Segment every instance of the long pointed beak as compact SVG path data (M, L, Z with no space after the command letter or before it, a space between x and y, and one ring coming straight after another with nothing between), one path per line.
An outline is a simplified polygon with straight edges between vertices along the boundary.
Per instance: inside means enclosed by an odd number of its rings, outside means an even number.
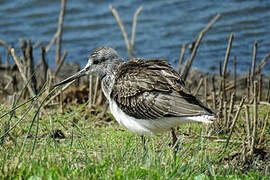
M52 89L53 89L58 86L61 86L62 85L70 82L83 76L87 75L87 71L89 71L85 68L83 68L83 69L71 76L58 83L54 85L53 85Z

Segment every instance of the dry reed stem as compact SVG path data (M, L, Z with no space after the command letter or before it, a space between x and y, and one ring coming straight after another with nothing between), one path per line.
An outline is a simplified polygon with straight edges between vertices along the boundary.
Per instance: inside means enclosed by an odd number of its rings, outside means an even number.
M245 106L245 111L246 117L246 121L247 127L246 125L247 131L247 136L249 148L251 149L251 128L250 115L249 108L246 104Z
M218 96L220 96L220 93L221 95L223 85L221 84L223 84L222 77L222 70L221 66L222 68L221 61L219 61L219 87Z
M64 91L60 90L59 100L60 104L60 111L62 115L64 113L63 104L63 92Z
M220 14L217 14L210 22L200 33L197 39L194 47L190 58L188 59L187 60L185 64L184 68L181 74L182 77L185 81L187 77L190 70L190 68L194 59L198 48L202 38L203 38L204 35L211 27L220 17Z
M258 84L259 82L258 87L258 101L260 102L262 99L262 87L263 83L262 78L262 74L259 75L259 79Z
M110 5L109 7L111 10L118 23L123 35L126 45L128 52L129 57L131 58L133 57L130 50L131 49L127 34L124 26L119 15L117 11L114 7L115 6Z
M9 61L9 54L11 53L10 50L9 46L6 44L8 43L6 43L2 40L0 40L0 45L4 46L6 49L6 66L9 67L10 66Z
M94 105L96 103L98 90L99 82L99 77L96 77L95 87L94 92L93 101L92 101Z
M61 8L59 16L58 28L57 33L58 31L57 38L57 42L56 57L56 64L59 64L60 63L61 49L62 35L63 23L65 11L66 4L66 0L62 0L61 3Z
M41 60L43 68L43 78L44 76L43 85L47 80L47 75L48 69L48 65L46 61L46 50L44 46L41 46L41 57L42 55Z
M6 49L7 51L9 49L9 45L8 47L7 43L0 39L0 45L4 46Z
M258 102L257 104L258 96L258 82L256 81L254 81L254 97L253 106L254 110L253 117L253 126L252 137L251 148L252 146L250 153L251 154L253 154L255 148L257 133L258 116Z
M270 102L270 77L268 80L268 89L266 94L266 98L265 98L267 102Z
M52 85L52 74L50 69L48 69L47 74L47 79L46 77L47 81L47 82L46 86L50 88L48 88L46 88L46 93L44 94L49 94L50 89L51 85Z
M218 121L220 122L222 116L223 110L224 98L223 100L224 95L223 97L223 91L221 91L219 95L219 100L220 98L219 102L219 106Z
M266 55L258 66L257 70L255 71L254 76L260 73L261 71L261 70L265 64L267 60L270 56L270 53ZM250 80L251 76L250 69L248 75L245 75L240 77L235 80L238 81L239 81L249 78ZM231 90L229 89L235 88L234 82L233 82L228 85L228 89L227 87L226 90Z
M236 124L237 120L243 105L245 100L245 97L242 97L240 104L236 113L233 120L230 130L229 136L227 140L227 142L224 149L224 153L226 151L226 147L227 148L232 135L232 133Z
M228 116L227 105L227 101L224 101L224 105L223 109L224 119L225 122L224 125L226 129L226 132L228 128L229 130L229 126L230 122L227 120L229 119Z
M229 109L228 122L231 122L231 118L233 113L235 101L235 92L232 92L231 96Z
M223 93L225 101L227 101L226 85L226 78L227 66L230 54L232 43L234 37L233 33L231 33L229 39L227 48L224 61L222 75L223 78L222 79L223 83L222 81L222 91L224 91L224 93Z
M19 39L21 54L21 61L20 61L22 64L22 69L24 73L26 76L27 78L27 68L28 68L26 64L26 47L27 45L25 40L21 38Z
M23 80L27 85L28 90L30 94L32 97L36 96L35 93L32 88L30 84L27 84L28 81L27 80L25 73L23 71L22 65L20 61L20 59L17 55L13 47L11 50L11 54L20 72L21 76ZM43 107L41 107L42 112L43 112L47 119L49 117L47 113ZM37 102L38 100L38 105L40 105L40 103L38 99Z
M267 113L264 119L263 120L263 129L260 136L258 144L261 144L263 140L264 135L265 137L265 132L267 125L270 114L270 108L269 108Z
M33 54L32 54L33 52L31 40L28 40L27 43L26 52L25 52L27 62L26 60L26 64L27 68L28 69L26 73L27 77L31 77L31 79L30 83L34 92L35 92L36 95L37 93L37 82L35 76L35 75L32 76L33 73L34 75L34 65Z
M233 33L231 33L229 39L227 48L224 61L222 74L223 78L225 78L227 69L227 65L230 54L232 43L234 37Z
M216 108L216 104L217 106L216 101L217 103L216 99L216 95L215 82L215 76L213 75L211 79L212 81L212 89L213 93L212 91L213 97L213 106L215 110Z
M61 58L60 62L57 66L56 71L55 71L53 76L56 77L60 70L63 64L68 53L67 51L64 51L63 56Z
M236 59L237 61L236 56L234 56L233 65L234 72L233 73L233 82L235 97L236 95L236 91L237 77L237 72L236 61Z
M46 50L46 52L47 54L55 42L58 36L58 30L54 35L50 42L47 46L45 50ZM41 58L38 62L38 66L42 63L41 60L42 62Z
M143 7L144 6L140 6L136 11L134 15L132 29L131 44L131 46L132 58L134 55L135 39L136 31L137 19L140 12L142 11Z
M266 63L266 62L269 58L270 57L270 53L266 54L268 55L265 55L261 62L258 66L256 71L255 74L259 74L261 71L263 67Z
M11 54L14 60L14 61L16 64L20 72L22 78L25 83L29 82L28 81L24 71L23 70L23 64L22 66L21 61L20 59L17 55L13 47L11 50ZM30 84L28 84L27 87L29 92L31 96L35 96L35 93Z
M181 50L181 52L178 63L178 67L177 68L179 73L181 73L182 64L184 59L184 56L186 48L186 44L183 44Z
M256 62L257 48L258 44L257 40L255 40L253 50L252 66L251 69L251 78L252 82L251 80L252 84L254 80L255 70Z
M246 79L247 89L247 101L250 102L250 90L251 92L250 87L250 83L251 85L250 80L250 69L248 66L248 75Z
M203 82L203 78L201 78L197 87L193 94L195 97L197 95L201 87Z
M207 105L207 89L208 85L207 81L207 77L205 77L204 80L204 97L205 105Z
M53 45L55 43L58 36L58 30L54 35L50 42L47 46L46 49L46 53L48 53Z
M42 41L40 41L36 42L33 46L33 49L35 49L42 45Z
M91 74L89 77L89 89L88 100L88 104L90 110L92 107L92 89L93 81L93 77Z

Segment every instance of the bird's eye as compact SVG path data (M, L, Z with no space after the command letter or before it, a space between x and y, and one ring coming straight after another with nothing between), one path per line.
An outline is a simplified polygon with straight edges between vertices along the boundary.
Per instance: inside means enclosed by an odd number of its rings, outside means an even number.
M94 59L93 64L98 64L98 62L99 61L95 60Z

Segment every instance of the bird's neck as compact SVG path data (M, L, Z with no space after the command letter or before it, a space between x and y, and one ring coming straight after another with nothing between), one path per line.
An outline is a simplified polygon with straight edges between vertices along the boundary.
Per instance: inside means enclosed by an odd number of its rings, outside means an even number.
M103 70L105 71L103 75L102 77L101 75L101 80L102 90L107 99L110 100L110 96L115 80L115 75L119 67L124 62L121 58L121 60L113 61L112 63L108 64L106 68Z

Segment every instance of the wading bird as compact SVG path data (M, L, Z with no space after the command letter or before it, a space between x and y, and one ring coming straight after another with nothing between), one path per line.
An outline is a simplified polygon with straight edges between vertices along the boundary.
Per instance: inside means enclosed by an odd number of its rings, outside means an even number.
M118 123L133 132L143 135L150 135L165 132L184 123L195 122L212 123L215 118L214 112L203 104L195 97L194 97L186 87L178 72L171 67L165 60L155 59L146 60L141 58L134 58L126 62L119 56L115 50L109 47L99 47L90 54L87 65L80 71L68 78L54 85L54 87L70 82L85 75L94 74L100 77L102 90L109 102L110 110Z

